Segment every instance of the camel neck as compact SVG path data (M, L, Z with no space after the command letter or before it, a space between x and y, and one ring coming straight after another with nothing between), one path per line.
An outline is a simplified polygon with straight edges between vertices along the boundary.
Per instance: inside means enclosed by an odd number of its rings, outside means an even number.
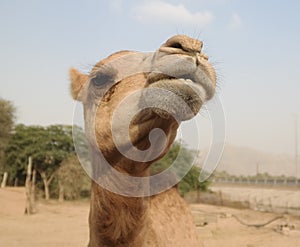
M91 198L91 205L89 218L90 230L90 242L89 247L108 246L129 246L133 247L138 246L142 246L143 236L144 236L147 222L147 210L149 206L149 197L130 197L117 194L99 185L96 181L92 181ZM139 184L132 184L129 179L123 180L110 173L101 175L97 180L101 181L102 184L109 184L110 188L126 188L124 189L136 188ZM93 161L93 167L96 167L95 161L99 162L99 160L95 159Z

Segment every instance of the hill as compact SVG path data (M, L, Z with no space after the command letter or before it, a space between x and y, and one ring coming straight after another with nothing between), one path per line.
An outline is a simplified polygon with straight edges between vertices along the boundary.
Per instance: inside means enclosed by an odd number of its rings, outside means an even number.
M288 155L280 154L274 154L262 152L251 148L237 146L226 144L222 157L217 167L216 171L225 171L230 174L235 175L255 175L258 173L267 173L274 176L279 176L283 175L288 176L295 176L296 172L295 163L293 157ZM198 161L199 165L202 166L207 153L207 151L202 152ZM299 176L299 170L298 173Z

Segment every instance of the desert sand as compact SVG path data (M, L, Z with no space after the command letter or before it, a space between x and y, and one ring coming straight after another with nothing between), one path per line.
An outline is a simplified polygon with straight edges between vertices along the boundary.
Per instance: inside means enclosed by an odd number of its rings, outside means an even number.
M88 202L67 202L59 203L55 201L37 203L38 214L28 216L24 215L25 199L23 188L6 188L0 190L0 245L7 247L14 247L18 246L29 247L41 246L46 247L65 247L70 246L75 247L87 246L88 238L88 216L89 206ZM192 210L200 237L204 243L205 247L295 247L300 246L300 218L295 216L260 212L246 209L237 209L201 204L191 204L191 210ZM261 228L245 226L241 223L252 224L262 224L277 217L278 215L283 217Z

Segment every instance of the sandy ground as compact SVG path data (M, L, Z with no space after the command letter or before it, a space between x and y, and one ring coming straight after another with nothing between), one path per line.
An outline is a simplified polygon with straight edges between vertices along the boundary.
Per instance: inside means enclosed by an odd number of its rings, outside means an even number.
M70 202L60 203L54 202L38 204L38 213L31 216L24 216L24 201L25 203L24 190L21 188L7 188L5 189L0 189L0 246L11 247L20 246L27 247L44 246L42 247L86 246L88 237L88 226L87 221L89 208L88 203L81 202L71 203ZM295 247L300 246L300 218L295 216L283 215L283 218L279 219L264 227L258 228L245 226L238 222L237 217L244 222L251 224L265 223L278 215L247 210L242 210L206 205L192 204L191 209L195 217L195 221L198 226L199 237L203 240L205 247L280 247Z
M283 218L277 220L263 227L258 228L246 226L238 222L236 217L244 223L251 224L263 224L279 216L275 214L258 212L251 210L244 210L197 204L199 205L191 205L192 211L195 217L195 221L200 225L206 221L207 225L198 227L199 237L203 240L205 247L280 247L296 247L300 246L300 218L293 216L283 215Z
M34 215L28 216L24 215L25 201L25 194L24 189L7 188L5 189L0 189L0 246L11 247L23 246L24 247L66 247L68 246L77 247L87 246L88 234L88 203L59 203L55 202L45 203L37 203L38 213Z
M223 200L227 200L232 201L241 202L245 205L247 205L252 209L259 211L266 211L280 213L287 213L295 215L300 216L300 191L299 187L264 187L236 185L224 184L210 186L210 189L219 195L222 195Z

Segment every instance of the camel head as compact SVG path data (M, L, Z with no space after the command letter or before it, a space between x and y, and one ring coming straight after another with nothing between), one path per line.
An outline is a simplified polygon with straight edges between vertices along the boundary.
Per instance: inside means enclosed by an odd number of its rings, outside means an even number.
M166 153L176 136L177 129L181 121L190 119L198 113L202 105L214 95L216 81L216 74L214 69L208 61L207 55L202 52L203 42L184 35L178 35L169 39L153 53L144 53L132 51L122 51L113 54L96 64L89 74L83 74L74 68L70 70L71 86L71 91L73 98L82 102L84 109L86 135L93 150L100 150L108 162L120 171L138 176L143 176L149 165ZM123 154L133 150L148 151L143 157L135 160ZM151 135L152 130L163 130L156 135ZM155 153L160 150L159 154ZM149 158L152 154L153 158Z

